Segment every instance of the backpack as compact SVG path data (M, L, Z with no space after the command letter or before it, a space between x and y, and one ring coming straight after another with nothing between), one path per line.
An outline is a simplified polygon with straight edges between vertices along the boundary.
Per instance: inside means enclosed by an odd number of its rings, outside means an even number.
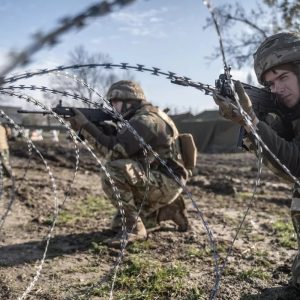
M156 113L159 117L163 119L172 129L173 133L173 143L172 141L173 154L175 151L175 158L182 162L185 168L189 170L193 170L196 165L197 159L197 150L193 137L190 133L178 133L178 131L175 125L171 119L164 113L157 109Z

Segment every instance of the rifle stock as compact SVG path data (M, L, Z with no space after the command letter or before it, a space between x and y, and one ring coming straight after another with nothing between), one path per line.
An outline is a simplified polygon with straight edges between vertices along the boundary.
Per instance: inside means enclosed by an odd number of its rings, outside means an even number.
M283 113L280 109L276 100L276 95L264 88L259 88L248 84L242 83L242 84L252 103L252 106L254 111L259 120L264 120L266 115L269 113L274 113L278 115L279 117L283 117Z

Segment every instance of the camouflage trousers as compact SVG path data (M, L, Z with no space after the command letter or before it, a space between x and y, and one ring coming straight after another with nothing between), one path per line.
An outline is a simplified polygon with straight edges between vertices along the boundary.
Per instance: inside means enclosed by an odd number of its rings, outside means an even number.
M137 212L142 204L141 216L145 218L160 208L173 202L181 193L182 189L175 181L175 180L156 170L149 170L148 177L142 165L137 161L126 159L119 159L107 163L106 167L120 194L120 200L127 211L133 212ZM102 176L102 186L105 193L111 200L113 205L119 209L118 200L113 192L113 189L109 181L106 176Z
M0 155L2 166L2 171L5 176L12 177L13 173L12 174L12 170L9 159L9 150L7 149L5 149L0 151Z

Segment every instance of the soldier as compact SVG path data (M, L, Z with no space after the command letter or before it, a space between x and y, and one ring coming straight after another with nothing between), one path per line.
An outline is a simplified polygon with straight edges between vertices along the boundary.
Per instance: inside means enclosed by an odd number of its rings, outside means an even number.
M80 130L80 134L92 144L99 153L108 157L107 168L120 193L126 219L126 225L128 233L128 243L146 239L147 235L146 227L150 227L164 220L173 220L180 231L186 231L188 227L185 205L181 195L182 189L165 167L151 154L144 155L139 141L129 129L125 126L118 128L114 134L109 133L105 134L103 128L88 121L83 114L73 108L75 116L69 119L73 129ZM127 80L123 80L115 83L108 89L107 98L116 111L120 114L143 139L173 171L184 186L188 177L188 172L181 157L181 150L177 139L178 132L172 120L162 111L147 101L142 89L137 83ZM117 233L115 237L108 240L107 244L114 247L120 247L121 227L121 214L119 210L118 200L114 195L112 187L107 178L102 176L102 185L105 192L118 210L112 221L111 228ZM137 214L141 206L140 216Z
M9 156L9 149L8 140L11 136L11 129L5 124L0 123L0 153L2 166L4 175L11 177L13 176L12 169L10 165Z
M239 82L236 83L236 90L243 108L248 114L259 135L272 152L276 155L280 162L286 166L295 177L300 177L300 34L291 32L286 32L273 35L267 38L258 48L254 56L254 66L257 78L259 83L269 88L271 92L276 95L277 106L286 117L293 116L293 118L286 118L280 119L279 117L270 115L263 120L259 120L254 113L250 99ZM291 207L291 215L298 242L298 253L295 258L292 267L292 284L296 287L300 289L300 190L297 186L293 195ZM249 150L256 150L253 136L250 132L250 128L245 123L241 115L229 99L219 95L214 96L215 101L219 106L221 115L228 119L240 124L244 127L247 133L244 141ZM263 154L265 163L278 175L287 178L287 174L273 158L264 151Z

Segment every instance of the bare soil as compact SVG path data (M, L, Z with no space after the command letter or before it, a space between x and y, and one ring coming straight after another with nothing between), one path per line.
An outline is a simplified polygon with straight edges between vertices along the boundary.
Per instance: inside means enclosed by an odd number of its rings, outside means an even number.
M191 228L188 232L178 232L173 222L165 222L160 228L149 232L147 241L128 246L117 274L113 294L113 299L209 299L215 283L214 257L202 217L210 230L217 247L220 268L248 207L249 212L236 240L219 283L218 293L215 299L271 300L300 299L300 293L289 285L290 269L297 248L289 211L292 185L284 182L263 167L261 181L252 203L250 204L257 173L257 161L253 155L246 153L230 154L200 154L197 167L186 188L192 195L192 200L185 196ZM66 142L55 144L39 142L37 146L44 156L55 179L57 198L54 193L50 174L41 159L35 154L29 158L26 144L19 142L11 142L11 161L16 178L16 191L13 205L1 229L0 250L0 299L109 299L112 270L120 257L120 250L107 248L103 241L113 235L108 226L115 211L104 195L100 183L100 168L86 150L82 149L80 155L80 166L73 183L76 157L73 145ZM175 273L170 273L168 279L155 286L156 290L150 293L146 288L138 293L137 289L146 282L152 287L154 270L158 265L161 270L171 270L170 266L180 266ZM6 178L0 204L2 217L9 202L11 181ZM41 271L41 262L57 206L59 212ZM144 268L136 268L132 277L128 278L128 271L136 260L143 264ZM34 285L25 297L24 293L34 280Z

